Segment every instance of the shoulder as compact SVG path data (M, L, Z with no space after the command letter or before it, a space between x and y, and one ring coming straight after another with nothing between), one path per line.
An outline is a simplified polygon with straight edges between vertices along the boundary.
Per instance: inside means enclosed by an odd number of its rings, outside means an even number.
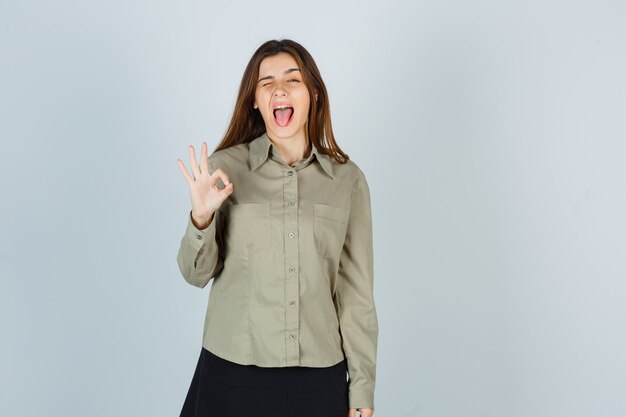
M367 182L365 174L363 170L356 162L349 158L345 163L341 164L331 158L333 171L335 175L340 177L349 178L349 180L353 186L353 187L357 187L360 183L365 183L367 186Z
M229 148L222 149L215 151L208 156L209 164L213 170L219 168L236 167L243 163L247 167L248 155L248 143L244 143L227 147Z

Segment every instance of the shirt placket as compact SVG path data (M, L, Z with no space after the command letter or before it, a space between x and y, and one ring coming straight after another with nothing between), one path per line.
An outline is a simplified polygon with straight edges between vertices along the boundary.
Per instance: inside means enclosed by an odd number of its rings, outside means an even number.
M288 366L299 365L299 330L299 274L300 270L299 229L299 219L298 172L303 168L308 165L313 154L304 160L297 161L291 167L283 162L278 153L273 148L272 158L280 164L282 170L283 184L283 195L285 246L285 302L286 306L285 325L286 361Z
M286 308L286 348L288 365L297 365L299 361L299 345L298 341L299 333L299 254L298 199L298 176L295 168L283 167L283 176L284 180L283 195L283 201L285 213L284 219L285 223L285 263L286 271L285 290L287 307Z

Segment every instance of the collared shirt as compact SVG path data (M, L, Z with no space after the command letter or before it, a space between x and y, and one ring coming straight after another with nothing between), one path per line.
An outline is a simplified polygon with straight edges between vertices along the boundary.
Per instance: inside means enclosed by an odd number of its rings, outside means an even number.
M343 165L318 150L312 142L309 156L289 165L282 160L278 151L265 133L251 141L214 152L208 157L210 173L220 167L234 185L232 194L224 201L207 228L199 231L192 222L190 213L177 258L180 271L189 284L202 288L213 278L204 324L203 346L216 355L239 364L272 367L296 366L327 367L347 358L350 408L374 408L378 323L373 294L373 255L372 222L369 187L363 172L351 159ZM218 188L225 187L220 178Z

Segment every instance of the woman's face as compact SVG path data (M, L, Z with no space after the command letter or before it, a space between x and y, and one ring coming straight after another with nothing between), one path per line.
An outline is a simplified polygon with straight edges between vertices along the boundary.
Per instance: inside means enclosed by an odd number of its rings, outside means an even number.
M265 124L268 135L272 137L289 138L306 138L306 125L310 102L309 93L303 81L302 75L295 60L290 54L282 52L276 55L263 59L259 68L259 79L256 86L254 108L259 109ZM285 110L276 110L276 107L282 105L288 106Z

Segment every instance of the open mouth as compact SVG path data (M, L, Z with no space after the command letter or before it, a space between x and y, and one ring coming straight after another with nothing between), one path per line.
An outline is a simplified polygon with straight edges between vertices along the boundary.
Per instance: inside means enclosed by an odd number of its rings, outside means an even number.
M293 107L287 107L283 108L278 108L273 110L274 118L278 126L283 127L287 126L291 122L294 111Z

